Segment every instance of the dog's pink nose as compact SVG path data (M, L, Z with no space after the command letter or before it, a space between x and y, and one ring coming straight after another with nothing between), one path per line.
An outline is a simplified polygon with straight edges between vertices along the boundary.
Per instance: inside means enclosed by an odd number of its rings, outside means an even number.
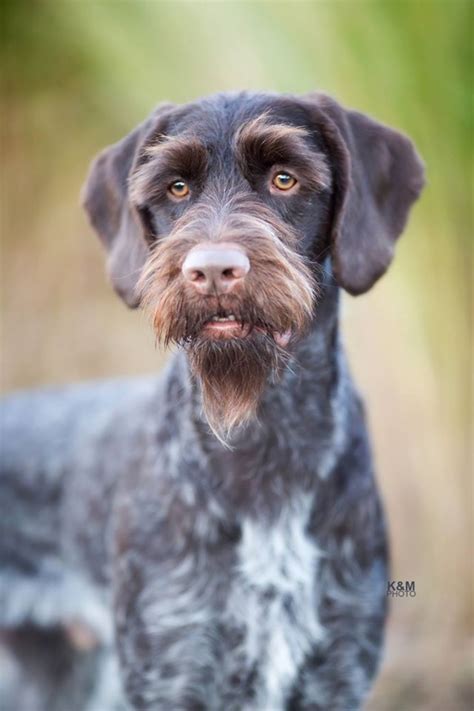
M230 292L237 284L243 280L250 268L250 263L246 254L239 246L229 243L202 243L192 248L186 257L182 267L182 272L186 280L192 284L201 294L209 294L214 293L221 294Z

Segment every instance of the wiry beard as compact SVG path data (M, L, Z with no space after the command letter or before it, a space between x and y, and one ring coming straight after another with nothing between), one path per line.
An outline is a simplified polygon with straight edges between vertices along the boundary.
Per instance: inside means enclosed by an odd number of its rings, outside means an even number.
M221 441L227 441L231 433L238 427L244 425L256 416L258 406L267 383L277 379L288 362L289 356L288 352L278 346L270 335L254 331L244 338L216 339L201 338L194 340L186 347L192 372L198 379L201 385L203 408L207 420L212 430Z
M194 376L201 382L204 414L217 437L225 443L233 430L246 423L257 414L257 407L267 383L281 374L291 357L285 346L298 341L304 334L311 320L318 289L314 265L297 250L297 235L268 209L248 200L240 204L236 201L233 211L217 215L209 205L197 208L176 224L173 233L157 242L145 266L138 285L142 308L149 310L157 339L165 345L174 343L186 349ZM229 294L200 294L182 275L182 264L188 252L202 241L202 235L218 233L220 239L238 244L249 258L251 268L243 283ZM208 330L207 325L214 316L225 317L230 312L241 326L241 333L225 336Z

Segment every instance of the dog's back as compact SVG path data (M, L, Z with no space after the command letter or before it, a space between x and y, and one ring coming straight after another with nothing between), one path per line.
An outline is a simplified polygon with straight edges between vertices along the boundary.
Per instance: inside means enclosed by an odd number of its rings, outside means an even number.
M32 711L83 711L110 711L121 706L115 656L110 647L112 636L111 606L108 585L110 562L108 520L116 483L121 471L133 462L140 448L140 438L133 435L146 418L160 384L157 377L94 382L13 394L0 401L0 628L2 632L0 650L4 664L0 689L3 707L10 711L21 707Z

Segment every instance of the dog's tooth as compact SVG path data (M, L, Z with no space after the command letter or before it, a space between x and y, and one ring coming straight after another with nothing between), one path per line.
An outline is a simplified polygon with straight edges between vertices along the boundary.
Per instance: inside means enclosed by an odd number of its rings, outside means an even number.
M230 314L222 317L215 315L210 318L211 323L212 322L222 322L235 321L237 320L234 314Z

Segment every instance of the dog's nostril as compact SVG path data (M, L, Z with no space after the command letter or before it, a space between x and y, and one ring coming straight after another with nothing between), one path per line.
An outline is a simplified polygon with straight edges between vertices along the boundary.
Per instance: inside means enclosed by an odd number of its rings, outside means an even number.
M189 251L182 266L182 273L186 281L192 283L200 293L211 292L229 292L246 275L250 268L250 263L246 254L236 245L224 243L217 244L211 244L198 245Z

